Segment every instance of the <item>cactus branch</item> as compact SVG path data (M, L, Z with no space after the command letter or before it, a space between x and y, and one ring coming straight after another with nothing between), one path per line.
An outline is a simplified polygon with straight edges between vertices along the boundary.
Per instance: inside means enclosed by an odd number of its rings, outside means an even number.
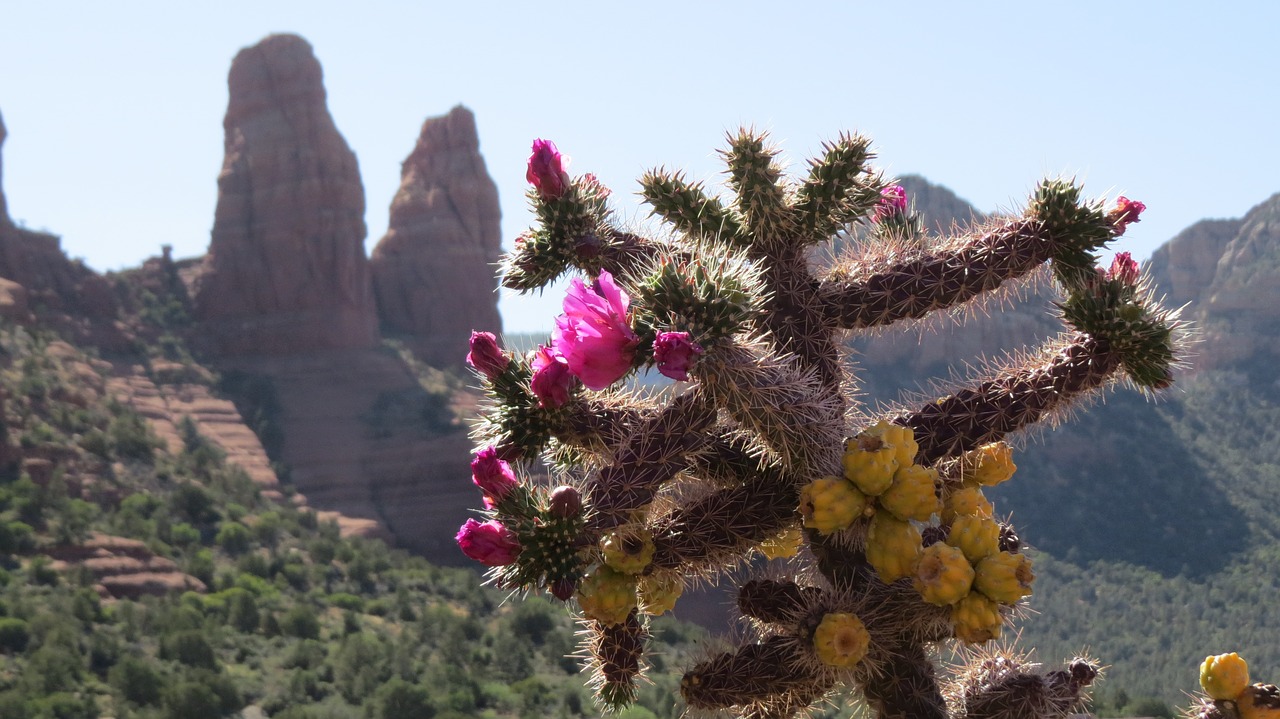
M1003 372L996 377L955 393L895 418L893 422L913 428L920 450L920 463L931 464L942 458L955 456L986 443L1000 440L1009 434L1028 427L1090 392L1104 386L1120 366L1121 358L1104 339L1081 333L1064 336L1067 343L1040 363Z
M997 288L1004 282L1030 273L1053 256L1053 244L1037 221L1023 218L1008 221L970 238L953 243L947 249L922 255L889 267L880 268L856 266L834 273L824 280L819 291L824 317L846 329L876 327L907 319L918 319L934 311L954 306Z

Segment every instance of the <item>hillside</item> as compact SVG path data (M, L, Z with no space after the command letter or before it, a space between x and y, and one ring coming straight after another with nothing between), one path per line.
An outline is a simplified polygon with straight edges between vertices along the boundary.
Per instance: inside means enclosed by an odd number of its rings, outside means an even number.
M155 435L148 420L110 396L111 364L87 355L44 331L0 326L0 396L5 397L0 478L0 715L8 719L91 719L99 716L178 719L210 719L233 715L302 718L592 716L595 711L577 673L572 622L563 609L540 600L507 603L502 592L483 588L474 572L440 568L372 539L344 538L337 523L291 501L275 501L187 418L180 421L176 446ZM674 677L660 676L642 692L638 716L674 716ZM679 659L698 632L673 621L659 620L653 628L668 659Z

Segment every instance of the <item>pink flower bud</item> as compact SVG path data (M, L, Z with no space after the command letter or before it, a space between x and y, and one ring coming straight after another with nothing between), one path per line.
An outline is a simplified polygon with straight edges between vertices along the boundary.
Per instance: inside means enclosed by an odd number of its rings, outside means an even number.
M881 192L880 200L876 207L872 218L872 222L880 222L898 215L904 214L907 209L907 196L904 188L896 184L885 187Z
M510 361L498 344L495 335L489 332L477 332L473 331L469 343L470 351L466 358L467 364L489 379L494 380L506 371Z
M491 567L504 566L513 562L522 550L516 535L495 519L482 523L470 518L461 527L455 538L462 552L469 558Z
M578 182L580 187L594 195L601 200L608 198L612 193L610 189L602 184L596 176L592 173L587 173L579 178Z
M498 457L497 449L491 446L483 449L477 453L471 464L473 482L493 504L500 503L518 484L515 474L509 464Z
M563 168L563 157L552 141L537 138L533 143L531 156L529 157L526 178L535 188L543 200L552 200L561 197L569 185L570 180Z
M1138 282L1140 271L1138 263L1132 258L1129 252L1120 252L1115 255L1107 277L1112 280L1118 280L1124 284L1132 286Z
M654 359L660 373L667 377L680 381L688 381L688 372L704 352L703 348L691 338L688 332L664 332L658 334L654 342Z
M540 406L548 408L557 408L562 406L568 401L575 379L565 358L548 346L541 346L537 351L532 362L533 375L531 381L531 389L539 401Z
M554 517L564 519L575 517L581 512L582 506L581 496L578 490L572 486L562 485L552 491L549 500L549 513Z
M1117 200L1117 206L1107 215L1112 223L1114 233L1117 237L1124 234L1128 224L1140 221L1139 216L1146 208L1144 203L1121 196Z

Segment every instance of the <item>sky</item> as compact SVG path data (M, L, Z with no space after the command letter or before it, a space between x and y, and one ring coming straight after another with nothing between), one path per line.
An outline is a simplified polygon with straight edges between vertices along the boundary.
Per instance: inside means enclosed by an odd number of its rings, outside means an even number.
M892 174L917 173L946 186L983 211L1018 211L1038 178L1075 175L1094 196L1129 195L1149 208L1115 248L1142 258L1199 218L1238 217L1280 189L1280 42L1280 3L1272 2L884 2L499 2L246 2L80 2L0 0L0 107L9 135L3 149L3 183L11 216L28 227L60 234L65 252L102 271L135 266L170 243L179 257L202 255L208 245L222 155L227 71L236 52L274 32L296 32L310 41L324 69L330 112L359 160L366 193L369 250L382 237L401 170L424 120L463 103L476 114L482 153L499 189L505 248L530 223L523 175L532 138L551 138L572 158L571 173L593 172L615 191L621 218L639 223L646 212L634 201L635 179L659 164L715 182L725 134L745 124L768 130L795 168L844 130L871 136L879 165ZM529 300L503 296L501 306L507 332L547 331L558 309L560 291Z

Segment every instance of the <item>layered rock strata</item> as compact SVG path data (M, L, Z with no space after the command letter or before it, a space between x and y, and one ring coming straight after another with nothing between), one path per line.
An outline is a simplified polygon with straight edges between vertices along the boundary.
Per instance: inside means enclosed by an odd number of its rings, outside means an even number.
M466 353L467 339L472 328L500 332L501 320L497 307L497 279L495 269L500 253L500 212L496 185L488 174L480 150L473 112L459 105L444 116L426 119L415 147L402 166L402 183L391 204L388 231L373 251L370 262L380 318L384 332L400 337L421 359L435 366L460 365Z
M218 355L277 355L323 349L371 346L377 341L376 314L367 261L363 251L365 199L355 156L339 132L327 108L321 68L306 40L293 35L273 35L236 55L229 74L229 104L225 119L225 160L218 181L219 192L209 252L197 282L194 303L207 349Z

